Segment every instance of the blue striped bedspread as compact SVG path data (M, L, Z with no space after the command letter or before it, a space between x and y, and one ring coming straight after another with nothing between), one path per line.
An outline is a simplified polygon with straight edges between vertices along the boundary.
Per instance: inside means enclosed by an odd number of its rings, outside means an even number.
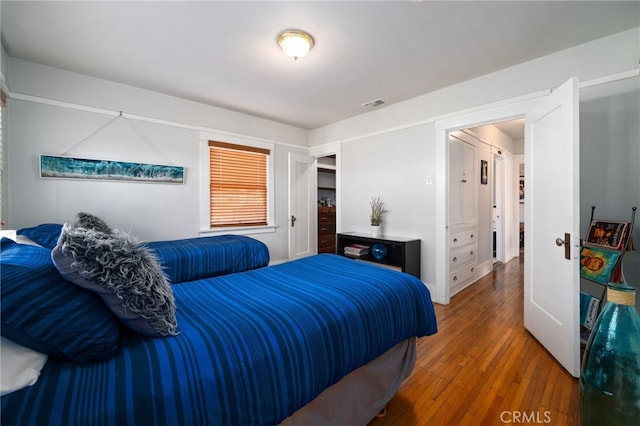
M422 282L410 275L334 255L324 254L265 268L173 285L181 334L175 337L153 338L127 334L122 342L123 350L111 360L79 365L50 358L36 384L2 398L2 423L14 425L247 425L276 425L345 375L380 355L397 343L412 336L425 336L437 332L436 320L429 292Z
M156 253L171 283L177 283L248 270L267 266L270 260L268 248L264 243L250 237L239 235L223 235L219 236L194 238L166 241L148 242L144 244Z

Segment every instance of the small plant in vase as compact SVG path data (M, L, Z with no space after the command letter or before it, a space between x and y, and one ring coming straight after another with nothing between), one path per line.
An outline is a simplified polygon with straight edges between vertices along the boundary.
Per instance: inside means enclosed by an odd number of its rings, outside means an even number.
M382 233L380 231L383 219L383 214L387 211L384 207L384 202L378 197L372 197L370 202L371 210L370 220L371 226L371 232L373 236L378 236Z

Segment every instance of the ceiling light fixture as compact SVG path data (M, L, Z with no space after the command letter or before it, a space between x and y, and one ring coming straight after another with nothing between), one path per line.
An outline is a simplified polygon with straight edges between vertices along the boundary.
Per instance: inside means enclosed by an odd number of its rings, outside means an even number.
M286 54L296 60L305 56L314 45L314 40L312 36L304 31L289 29L280 33L277 38L277 42L285 53Z

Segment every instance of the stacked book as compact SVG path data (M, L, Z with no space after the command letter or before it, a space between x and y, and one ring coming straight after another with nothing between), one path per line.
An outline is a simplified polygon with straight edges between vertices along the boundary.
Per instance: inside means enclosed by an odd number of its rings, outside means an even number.
M358 244L354 244L344 247L344 251L345 255L352 257L361 257L365 256L369 254L369 246Z

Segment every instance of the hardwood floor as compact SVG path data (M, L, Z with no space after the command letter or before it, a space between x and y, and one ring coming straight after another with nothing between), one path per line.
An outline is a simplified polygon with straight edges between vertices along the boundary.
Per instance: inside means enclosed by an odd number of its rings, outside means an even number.
M493 272L452 298L450 305L436 305L439 332L435 335L419 339L417 362L413 374L388 404L386 415L373 420L369 426L400 425L481 425L528 424L577 425L579 421L579 381L565 371L523 326L523 257L495 267Z

